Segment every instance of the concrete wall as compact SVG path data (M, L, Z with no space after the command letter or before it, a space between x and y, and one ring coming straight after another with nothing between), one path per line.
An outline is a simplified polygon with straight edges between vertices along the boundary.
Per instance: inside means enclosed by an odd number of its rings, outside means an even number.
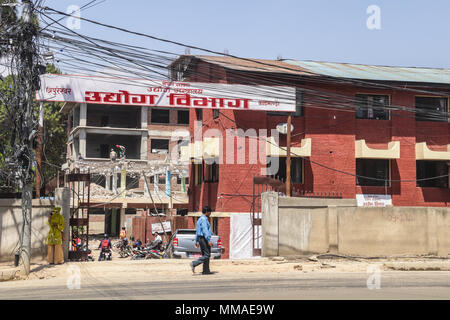
M47 246L45 243L49 228L46 222L53 206L60 206L62 209L61 213L65 220L65 241L63 241L63 249L65 260L68 256L69 238L70 195L68 188L57 188L55 191L55 201L36 199L32 199L31 246L31 255L32 260L41 260L46 258L47 252ZM13 261L16 251L20 245L20 239L22 232L22 211L20 199L0 199L0 262L9 261Z
M14 260L15 251L20 246L20 236L22 232L22 217L21 200L15 199L0 199L0 260L1 262ZM51 210L52 204L49 200L32 200L32 259L42 259L46 257L47 251L47 247L45 243L49 228L46 223L49 214Z
M413 255L425 254L445 256L450 254L450 208L422 207L394 207L374 208L356 207L356 201L349 199L316 199L279 197L274 191L262 194L262 227L263 233L262 252L263 256L289 255L332 252L347 255L368 256Z

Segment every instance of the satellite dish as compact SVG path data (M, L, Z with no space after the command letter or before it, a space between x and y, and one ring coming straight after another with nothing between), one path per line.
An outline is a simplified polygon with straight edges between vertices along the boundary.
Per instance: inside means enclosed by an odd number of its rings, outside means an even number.
M282 134L287 134L287 128L288 124L286 123L281 123L277 125L276 128L277 131ZM291 133L294 129L294 127L291 123Z

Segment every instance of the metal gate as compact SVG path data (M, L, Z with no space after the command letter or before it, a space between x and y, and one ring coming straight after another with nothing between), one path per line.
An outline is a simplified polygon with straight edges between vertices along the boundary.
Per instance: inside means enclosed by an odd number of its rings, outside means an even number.
M82 261L88 259L88 247L89 241L88 237L89 231L89 220L90 198L90 183L91 177L90 173L81 173L77 170L65 176L66 186L70 188L71 193L70 218L69 222L70 230L70 241L68 258L72 261Z
M262 236L261 201L261 193L268 191L274 191L281 192L285 193L286 185L283 181L265 176L255 176L253 179L253 192L251 212L252 218L252 240L253 256L261 256L262 252L261 250L262 246Z

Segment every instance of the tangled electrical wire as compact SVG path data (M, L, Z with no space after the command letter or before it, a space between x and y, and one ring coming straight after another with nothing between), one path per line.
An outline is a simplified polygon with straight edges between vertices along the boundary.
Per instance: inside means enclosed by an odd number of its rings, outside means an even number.
M43 5L39 0L36 4L36 11L40 18L39 41L38 49L41 57L49 53L53 62L68 72L109 76L108 81L119 83L128 83L130 77L142 79L151 83L155 80L173 80L176 74L186 70L175 70L172 66L180 57L180 52L149 49L144 47L96 38L84 35L64 25L61 21L71 15ZM306 79L311 83L316 84L333 82L338 85L350 85L360 87L388 90L406 90L422 94L443 95L447 96L450 92L445 88L440 91L430 85L423 85L419 88L410 87L406 88L397 85L352 79L345 79L333 77L319 77L314 73L283 63L272 61L243 58L147 34L142 32L138 32L80 17L79 19L100 27L143 38L172 45L177 48L188 48L212 54L223 55L226 59L220 62L222 66L235 70L246 67L249 62L255 72L235 72L233 75L236 82L254 86L227 92L225 88L222 93L232 95L249 93L264 97L272 97L294 100L290 91L285 90L284 87L294 84L301 90L303 103L309 108L341 111L353 113L357 110L370 110L372 106L364 105L356 97L336 92L332 92L305 85L301 82ZM431 120L441 121L449 119L449 113L441 110L432 110L420 106L412 107L388 104L374 107L389 111L404 111L400 113L390 113L394 117L416 118L416 113L425 114ZM199 71L194 77L205 78L211 75L206 71ZM99 3L94 0L87 3L82 8L86 9ZM319 118L328 117L328 115L318 113L310 116ZM273 74L266 76L265 74L275 69L279 76ZM263 89L257 85L262 83L272 86Z

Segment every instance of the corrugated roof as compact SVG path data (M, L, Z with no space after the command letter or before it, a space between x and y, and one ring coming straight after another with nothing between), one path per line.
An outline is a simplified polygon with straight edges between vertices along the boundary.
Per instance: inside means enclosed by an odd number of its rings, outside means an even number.
M384 66L342 63L294 60L290 59L282 60L254 59L243 59L224 56L195 55L195 56L186 55L181 57L194 57L198 59L230 69L244 71L297 74L299 75L326 76L352 79L384 81L419 82L423 83L450 84L450 69L416 67L406 67Z
M450 84L450 70L446 69L411 67L403 67L381 66L341 63L310 61L288 60L282 60L291 65L300 67L313 73L320 75L344 78L369 80L386 81L418 82L429 83L435 83Z
M179 58L194 57L204 61L213 64L218 65L225 68L242 71L264 72L275 73L290 73L302 75L309 74L309 72L298 66L292 65L279 60L257 59L243 59L224 56L219 56L197 55L193 56L185 55ZM175 61L172 65L177 62Z

